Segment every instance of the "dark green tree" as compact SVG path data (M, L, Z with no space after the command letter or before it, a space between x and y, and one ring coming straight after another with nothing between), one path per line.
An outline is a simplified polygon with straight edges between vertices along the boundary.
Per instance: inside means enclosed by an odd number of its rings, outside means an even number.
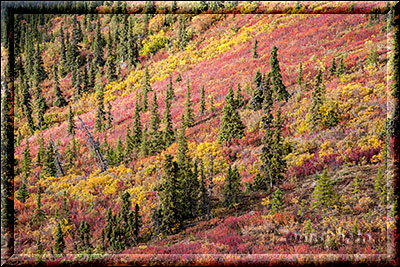
M116 162L114 162L118 165L121 164L124 159L125 155L125 149L122 142L121 137L120 135L118 138L118 139L115 151L115 156Z
M150 156L151 155L153 155L159 152L163 147L163 138L162 133L160 130L160 125L161 121L158 109L158 105L156 92L154 92L153 95L153 103L151 113L150 122L149 137L148 144L149 148L148 148Z
M164 118L165 128L163 132L163 140L165 147L169 147L175 140L175 132L173 128L172 121L172 119L170 111L170 104L167 104L166 102L166 107L164 113ZM167 102L167 97L166 100Z
M320 70L315 78L314 87L314 89L311 96L312 104L311 102L310 113L310 123L312 128L314 128L320 126L322 122L322 116L320 109L324 103L325 97L325 92L323 82L322 72L320 68Z
M41 51L39 47L39 42L37 42L36 52L34 60L33 69L33 74L32 72L33 77L33 81L35 82L37 86L43 81L47 78L47 74L45 70L43 64L44 66L43 60L41 55Z
M115 55L111 52L110 51L107 57L105 65L107 72L107 78L109 83L116 80L117 79L116 68L116 59Z
M299 66L299 71L297 79L297 83L299 86L300 87L301 87L304 81L303 76L303 70L302 63L300 63Z
M56 73L54 80L54 94L56 98L54 102L54 105L61 108L67 105L67 102L63 95L63 94L59 86L59 84L57 75Z
M225 99L225 104L223 108L223 112L221 120L221 124L218 139L219 143L225 142L229 145L231 145L233 140L242 138L244 135L244 131L245 127L240 118L240 116L236 108L232 87L229 87L228 93Z
M28 137L26 137L26 143L23 154L23 158L21 164L21 166L23 174L23 179L25 180L29 178L31 172L32 162L32 161L30 153L30 148L29 144Z
M94 66L96 66L96 68L93 67L91 68L95 69L98 67L103 65L104 63L103 56L103 52L105 44L105 41L103 36L101 32L101 28L100 19L101 18L97 19L97 20L95 32L94 46L93 53L94 57L93 60Z
M55 245L54 250L56 254L64 254L64 251L66 247L64 237L63 231L62 231L60 222L58 222L57 227L56 235L55 240Z
M134 146L135 149L139 148L142 140L142 128L140 114L140 109L138 101L136 101L134 117L134 123L132 131L132 142Z
M68 124L67 131L69 135L75 136L75 129L74 114L72 111L71 105L69 108L68 119Z
M335 75L337 70L336 65L336 59L334 56L332 59L331 66L329 67L329 71L331 76Z
M112 108L111 101L109 101L108 104L107 114L107 118L106 129L110 129L112 126L113 117L112 112Z
M181 75L179 72L176 80L176 82L178 82L182 81Z
M274 193L272 197L271 204L271 213L273 214L283 210L283 196L281 190L278 188L277 188Z
M239 82L238 85L238 86L235 99L236 107L236 108L240 108L244 105L245 101L243 96L241 92L242 92L241 87Z
M277 50L278 50L274 45L271 52L271 54L270 61L272 86L272 90L274 93L277 100L282 101L282 100L287 101L289 94L286 90L286 88L282 81L282 77L278 59L277 56Z
M257 39L255 39L253 51L253 58L258 58L257 50L257 46L258 42Z
M322 174L318 177L317 175L318 180L317 184L312 194L313 201L312 206L313 209L320 207L323 211L327 208L329 208L333 206L336 202L338 198L338 196L334 190L333 189L333 181L329 175L326 169L324 169Z
M105 117L104 98L104 90L103 85L101 81L100 75L99 75L96 80L97 80L96 85L96 91L97 107L95 123L95 127L96 131L101 132L104 130L104 124L106 119Z
M46 216L45 212L42 210L41 197L41 190L39 185L37 189L36 200L36 207L34 211L33 219L32 219L34 223L40 225L44 220Z
M53 147L51 143L52 142L49 142L46 149L46 156L45 156L43 172L45 176L49 176L53 177L56 175L57 171L55 163L55 156Z
M185 127L190 127L194 126L194 117L192 105L191 95L190 93L189 80L187 81L186 100L185 105L186 109L185 110L185 114L184 123Z
M224 205L228 207L232 207L236 202L237 204L239 200L240 190L239 188L240 184L240 176L238 171L236 167L232 170L231 165L228 166L226 181L223 192L224 198Z
M147 124L143 130L142 137L142 139L140 145L140 151L141 157L147 157L145 156L149 155L149 146L148 133Z
M341 57L340 60L339 67L337 68L336 75L339 76L345 73L346 71L346 66L343 61L343 57Z
M29 197L29 193L27 189L27 186L25 182L23 182L18 191L16 198L23 203L27 202L26 201Z
M84 220L82 220L80 225L78 229L78 248L80 253L85 254L91 254L92 248L93 248L90 242L91 236L90 229L90 225Z
M138 238L140 229L142 225L142 221L140 213L140 211L138 203L136 203L135 206L134 219L134 223L133 227L134 231L134 235L137 239Z
M201 91L200 109L200 113L203 115L205 110L205 93L204 86L203 84Z
M39 145L38 151L37 154L36 165L39 166L43 166L44 162L45 154L45 147L44 142L43 135L39 135L38 139Z
M200 179L199 198L199 205L198 210L200 215L201 215L204 219L207 214L209 206L211 203L210 194L209 194L206 182L206 178L205 176L203 163L201 161L200 166Z

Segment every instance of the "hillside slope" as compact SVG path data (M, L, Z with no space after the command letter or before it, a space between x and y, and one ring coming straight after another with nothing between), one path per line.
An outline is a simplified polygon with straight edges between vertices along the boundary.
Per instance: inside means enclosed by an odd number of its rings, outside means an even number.
M291 14L250 14L130 15L128 31L135 36L138 55L133 65L119 52L125 41L121 32L124 24L124 15L99 15L100 31L105 41L104 64L96 67L95 86L75 99L74 70L61 74L53 69L55 65L61 70L62 50L60 31L74 37L74 22L82 26L83 38L79 44L78 57L83 61L77 75L82 75L94 65L97 16L48 16L43 24L23 15L20 23L37 28L49 38L38 45L47 77L34 86L36 76L26 73L26 82L33 97L33 121L38 124L37 87L49 106L44 115L45 127L30 131L23 104L16 106L15 136L17 141L15 148L16 167L15 190L19 195L23 184L28 192L27 200L15 199L15 250L17 254L35 254L39 236L45 254L53 254L61 231L65 244L64 252L71 255L80 252L127 254L144 254L143 259L150 261L145 254L386 254L387 244L391 239L393 228L391 206L386 204L393 194L384 181L391 173L385 142L390 142L387 135L387 116L390 106L388 99L390 67L388 37L391 33L387 14L373 16L365 14ZM211 197L210 220L205 215L186 218L174 234L158 233L154 215L162 200L162 190L167 175L166 162L169 154L180 164L182 119L186 112L188 90L190 95L194 117L194 124L186 128L187 148L186 156L190 162L201 162ZM272 48L277 47L278 59L284 85L289 94L288 101L274 101L271 114L276 119L279 109L282 115L282 160L287 164L280 180L266 190L255 190L255 181L261 172L265 131L262 127L263 109L255 110L250 104L257 91L255 77L258 70L265 78L271 70L270 61ZM102 231L107 231L109 208L114 215L125 208L121 199L125 191L129 193L131 211L139 207L142 224L138 235L130 245L114 247ZM243 137L235 139L232 144L217 142L230 86L236 97L239 86L245 103L237 109L245 128ZM175 141L154 153L142 152L152 148L152 126L154 122L153 95L157 95L158 117L163 119L171 78L174 95L170 103L170 114ZM38 166L39 137L47 144L54 138L65 175L47 175L46 163ZM78 119L74 116L76 128L74 137L67 132L70 107L84 122L109 164L107 172L100 172L99 162ZM231 165L237 168L240 180L238 202L225 207L227 170ZM111 105L111 126L101 131L96 130L99 88L104 88L105 118ZM149 135L134 149L129 148L129 133L135 129L135 105L141 106L139 122ZM320 108L321 124L313 128L312 112L319 71L322 75L323 101ZM329 181L327 187L335 201L326 210L317 205L324 170ZM306 12L335 8L333 3L304 3L302 10ZM56 78L69 105L58 107L54 104ZM84 249L80 237L82 220L90 226L90 246ZM41 203L46 219L36 222L38 190L41 190ZM385 9L386 3L359 4L361 10ZM27 70L28 52L22 48L16 58ZM16 80L16 97L22 99L24 82L20 75ZM109 57L117 57L113 70L117 77L110 82ZM142 108L146 83L152 88L148 93L148 109ZM201 90L205 86L205 112L201 112ZM182 49L180 31L185 31L187 45ZM247 3L239 3L242 12L255 7ZM30 165L26 167L26 141L29 145ZM168 125L162 119L159 130L162 134ZM78 145L74 155L70 152L74 139ZM333 60L342 71L331 71ZM257 57L253 57L255 40L257 40ZM268 6L260 4L257 10L268 10ZM98 10L107 9L107 5L100 5ZM146 82L146 67L150 76ZM207 262L213 258L198 258Z

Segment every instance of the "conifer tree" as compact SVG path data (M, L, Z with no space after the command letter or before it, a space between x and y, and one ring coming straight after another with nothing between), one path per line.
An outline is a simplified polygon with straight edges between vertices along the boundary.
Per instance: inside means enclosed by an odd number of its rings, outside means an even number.
M200 109L201 116L202 114L203 116L205 109L205 93L204 86L203 84L201 91Z
M310 122L312 127L314 128L322 124L322 115L320 109L322 106L324 102L325 96L322 73L321 68L315 78L314 89L311 96L312 100L311 106L310 109Z
M31 171L32 164L32 160L30 154L30 149L29 144L28 137L26 137L26 144L24 149L22 162L21 162L23 174L23 179L25 180L29 178Z
M136 101L134 117L134 123L132 131L132 142L133 144L135 149L139 148L142 140L142 128L140 116L140 109L138 101Z
M54 80L55 85L54 86L54 94L56 98L54 102L55 106L60 107L60 108L65 106L67 105L67 101L66 101L60 88L59 85L57 74L56 73Z
M115 61L116 61L115 55L111 52L108 53L105 66L107 71L107 78L109 83L116 80L117 78L116 69L116 65Z
M286 90L286 88L282 81L282 77L278 59L277 56L277 49L274 45L271 52L270 62L272 83L272 89L275 94L276 99L280 101L285 100L283 101L287 101L289 94Z
M128 48L127 57L129 64L131 67L135 66L135 68L138 61L139 54L137 42L137 36L133 34L132 28L134 27L134 26L131 19L130 18L128 33Z
M151 113L149 134L150 138L148 142L149 150L150 155L153 155L158 152L163 148L162 132L160 130L160 126L161 120L159 115L157 97L156 92L154 92L153 95L153 103Z
M39 224L43 222L46 216L45 212L40 208L42 207L41 200L41 190L39 185L37 189L36 200L36 207L34 211L33 220L33 221L35 224Z
M72 136L72 140L67 144L66 155L66 156L68 160L68 167L69 169L73 168L75 159L76 159L77 155L77 148L76 141L74 137L75 136Z
M337 199L337 195L336 194L333 190L333 182L329 176L327 171L328 170L324 169L322 175L320 175L316 186L312 194L312 196L314 201L312 204L312 208L316 208L321 207L323 210L330 207L334 204Z
M55 240L55 245L54 250L56 254L64 254L64 251L66 247L65 244L63 231L62 231L60 222L58 222L57 227L56 235Z
M96 68L103 65L104 61L103 58L104 42L105 42L101 32L100 18L97 20L95 32L94 47L94 60L93 62L96 67Z
M175 232L182 222L179 207L181 205L180 200L180 196L182 193L180 190L178 182L178 167L172 156L167 154L165 157L164 168L164 174L162 186L162 190L160 193L160 206L159 206L161 213L161 223L160 228L162 232L169 234Z
M126 149L126 153L128 157L130 156L134 149L134 145L133 143L131 131L128 123L127 125L126 133L125 137L125 141L126 145L125 144Z
M283 196L281 190L278 188L277 188L274 193L271 202L271 213L273 214L275 213L283 210Z
M209 109L210 113L213 113L215 110L213 96L212 94L210 97Z
M167 89L167 93L168 103L170 104L172 100L175 96L175 95L172 82L172 77L170 73L169 84L169 85Z
M55 163L55 156L53 147L50 141L46 149L46 156L45 158L43 172L45 176L49 176L53 177L56 175L57 171Z
M257 39L255 39L253 51L253 58L258 58L257 50L257 46L258 42Z
M384 204L386 203L387 193L387 187L381 167L378 171L378 174L375 180L374 188L374 192L377 199L378 199Z
M204 219L206 215L210 204L211 204L210 194L209 194L206 182L206 178L205 176L203 162L201 162L200 165L200 180L199 199L199 205L198 210L200 215L201 215Z
M29 198L29 193L27 189L26 183L24 182L23 182L18 191L16 198L19 200L23 203L25 203L28 198Z
M39 145L38 151L37 154L36 165L39 166L43 166L44 162L45 154L45 147L44 142L43 135L39 135L38 139Z
M34 82L35 80L36 85L38 85L47 78L47 74L45 70L43 65L44 65L39 46L39 42L37 42L36 52L34 60L33 69L33 74L32 72L33 78Z
M187 86L185 107L186 107L185 113L185 117L184 121L185 127L192 127L194 124L194 118L192 104L191 96L190 91L189 83L189 79L188 78L187 85Z
M164 112L164 116L165 128L163 134L163 140L165 147L168 147L174 142L175 138L175 132L173 128L172 121L172 119L170 111L170 104L167 104L166 102L166 107Z
M300 61L299 67L299 71L297 81L297 85L298 83L299 87L301 87L304 81L303 76L303 69L302 64Z
M235 98L236 108L241 108L244 104L244 98L241 92L242 92L241 89L240 83L238 83L238 86L236 96Z
M61 49L60 54L60 64L59 73L61 77L64 77L66 75L67 71L66 64L67 66L67 52L65 42L64 29L61 25L60 34Z
M118 165L121 164L124 159L125 155L125 151L121 138L121 136L118 137L117 145L115 151L116 164Z
M112 123L113 119L112 110L111 112L112 108L111 101L108 102L107 116L107 120L106 129L110 129L112 127Z
M241 139L244 135L244 131L245 127L241 120L235 104L234 98L234 94L231 86L230 85L228 93L225 99L225 104L223 108L223 114L222 114L220 130L218 137L218 140L220 143L225 142L230 146L232 143L233 139Z
M72 111L72 109L70 105L69 107L68 120L68 124L67 131L69 135L75 136L75 129L74 114Z
M239 185L240 187L240 176L236 167L232 170L231 165L229 165L228 168L227 172L227 176L225 186L223 191L224 197L224 205L228 207L232 207L235 203L238 203L238 199L240 192Z
M139 232L142 224L142 220L141 218L140 211L138 203L135 204L134 221L134 228L133 226L134 232L134 236L137 238L139 236Z
M178 18L179 27L178 30L178 45L180 50L184 50L188 42L188 36L186 30L185 20L185 16L184 15L180 15Z
M143 85L142 87L143 91L143 111L147 111L148 107L148 93L152 90L150 82L150 76L148 68L148 66L146 66L145 71L145 75Z
M339 67L337 68L336 75L339 76L345 73L346 71L346 66L343 61L343 57L340 58Z
M24 117L26 117L28 124L28 126L32 133L35 129L35 128L32 116L31 94L30 94L28 86L24 79L24 76L21 76L22 91L21 96L21 105L23 109L23 113Z
M337 70L336 69L336 59L334 56L332 59L331 66L329 67L329 71L331 76L335 75Z
M90 242L91 235L90 232L90 225L84 220L82 220L80 225L78 229L78 241L79 243L78 248L81 253L83 253L85 252L90 254L92 247L92 246Z
M95 127L96 131L101 132L104 130L104 125L106 118L105 119L104 99L104 91L100 76L99 74L97 78L96 89L97 109L95 123Z
M261 109L263 104L264 98L263 93L264 95L263 83L267 78L268 77L263 77L260 71L258 69L254 78L255 87L253 91L253 93L250 104L252 109L256 110L260 110Z
M44 122L44 115L47 110L49 107L46 102L44 97L42 95L42 91L38 85L36 85L35 90L35 104L37 112L37 128L39 129L43 129L41 128L45 127Z
M283 174L286 170L287 167L284 158L286 155L283 146L282 135L283 119L281 116L281 112L280 108L279 108L275 117L273 121L273 125L274 129L272 143L273 154L270 159L271 165L270 167L274 177L274 180L276 183L283 179Z
M178 82L182 81L181 75L179 72L176 80L176 82Z

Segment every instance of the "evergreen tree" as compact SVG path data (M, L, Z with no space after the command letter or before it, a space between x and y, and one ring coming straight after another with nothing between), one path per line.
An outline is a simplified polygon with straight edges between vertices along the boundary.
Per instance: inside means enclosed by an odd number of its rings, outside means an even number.
M53 147L51 143L52 142L49 142L46 151L46 156L45 158L43 171L45 176L49 176L53 177L56 175L57 171L55 163L55 156Z
M147 157L145 156L149 155L149 148L148 133L147 126L145 126L145 127L142 134L142 138L140 146L141 157Z
M67 131L69 135L75 136L75 129L74 114L72 111L71 105L69 108L68 119L68 124Z
M133 143L131 131L128 123L127 125L126 133L125 137L125 141L126 145L125 144L126 149L126 153L128 157L130 156L134 149L134 145Z
M346 71L346 66L343 61L343 57L341 57L340 60L339 67L337 68L336 75L339 76L345 73Z
M175 138L175 134L172 123L172 119L170 111L170 104L167 104L166 102L166 107L164 112L164 116L165 128L163 134L163 140L165 147L168 147L174 142ZM167 97L166 100L167 102Z
M37 127L38 129L42 129L45 125L44 124L44 115L48 108L49 108L46 102L44 97L42 95L42 91L38 85L35 85L35 104L37 112Z
M54 105L61 108L67 105L67 101L66 101L60 88L59 85L57 74L56 73L54 80L55 85L54 86L54 94L56 98L54 102Z
M40 208L42 207L41 202L41 193L40 186L38 186L36 197L36 207L34 211L33 220L34 223L37 224L41 224L44 220L46 216L44 211Z
M282 81L282 77L278 59L277 56L277 49L274 45L271 52L270 63L271 71L272 85L272 89L275 94L277 100L282 101L282 100L287 101L289 94L286 90L286 88Z
M106 63L105 65L107 72L107 78L109 83L116 80L117 79L116 68L116 62L115 64L116 59L114 54L110 52L107 57Z
M125 155L125 151L121 138L121 136L118 137L117 145L115 151L116 164L118 165L121 164L124 159Z
M336 59L334 56L332 59L331 66L329 67L329 71L331 76L335 75L337 70L336 69Z
M96 131L102 132L104 129L104 123L106 119L105 117L104 100L104 91L100 76L101 75L98 75L96 85L96 93L97 105L97 109L95 123L95 127Z
M39 140L39 148L38 148L36 164L38 166L43 166L44 162L45 154L45 147L44 142L43 135L39 135L38 142Z
M134 123L132 131L132 142L134 146L135 149L139 148L142 140L142 128L140 116L140 111L138 101L136 101L134 117Z
M324 102L325 96L325 92L323 82L322 72L320 68L320 70L315 78L314 87L314 89L311 96L312 100L311 106L310 109L310 122L312 127L314 128L322 124L322 116L320 109L322 106Z
M257 50L257 46L258 42L257 39L255 39L253 51L253 58L258 58Z
M327 171L325 168L321 176L319 176L318 182L312 194L313 199L314 201L312 204L312 208L314 208L321 207L323 210L330 207L334 204L337 199L337 195L336 194L333 190L333 182L329 176Z
M100 19L98 19L96 25L95 33L94 46L94 58L93 62L95 67L96 65L96 68L103 65L104 63L103 56L103 52L105 43L104 38L101 33L101 30ZM93 69L95 69L94 66Z
M232 170L231 165L229 165L228 168L227 172L227 176L225 186L223 191L224 197L224 205L228 207L232 207L235 203L238 203L238 199L240 192L239 185L240 187L240 176L238 171L236 167Z
M145 71L145 75L143 84L142 89L143 87L143 111L147 111L148 107L148 93L152 90L150 82L150 76L148 68L148 66L146 66Z
M263 81L266 81L267 79L264 74L264 78L259 70L258 69L254 78L255 88L253 91L252 97L250 101L251 108L252 108L255 110L260 110L262 107L264 99L264 94ZM268 78L270 81L270 78L268 74Z
M22 91L21 96L21 105L23 109L23 114L26 118L28 123L28 126L32 133L35 129L35 128L32 116L31 93L30 95L29 89L27 83L25 83L24 78L24 76L21 76Z
M110 129L112 126L113 117L112 114L112 110L111 112L112 108L111 101L108 102L107 116L107 120L106 129Z
M16 198L23 203L27 202L26 201L29 197L29 193L27 189L26 183L24 181L20 187L17 194Z
M283 196L281 190L278 188L277 188L274 193L271 202L271 213L273 214L275 213L283 210Z
M270 164L271 162L270 168L273 174L274 181L277 182L283 179L283 174L286 170L287 167L284 158L286 156L282 139L282 131L283 119L281 116L281 111L279 107L276 116L273 121L273 125L274 129L272 137L273 137L272 142L272 156L270 159Z
M375 180L374 188L374 192L377 199L378 199L384 204L386 204L387 192L387 187L382 170L383 169L379 169L378 172L378 174Z
M300 62L299 68L298 79L297 77L297 82L299 86L300 87L301 87L304 81L303 76L303 72L302 63Z
M137 36L133 34L133 32L132 30L134 26L131 19L130 18L128 33L128 46L127 57L129 64L131 67L135 66L135 68L138 61L139 55L139 51L137 43Z
M178 82L182 81L181 75L179 72L176 80L176 82Z
M241 108L244 104L244 98L242 94L241 93L241 87L239 82L236 95L235 99L236 107L237 108Z
M203 84L201 91L200 109L201 116L202 114L203 116L205 109L205 93L204 86Z
M67 144L66 155L66 156L68 160L68 167L69 169L73 168L75 159L76 159L77 155L77 146L76 141L74 137L75 136L72 136L72 140Z
M80 225L78 229L78 241L79 243L78 248L81 253L91 253L92 246L90 242L91 235L90 232L90 225L84 220L82 220Z
M188 79L187 84L186 98L185 107L186 107L184 123L185 127L190 127L194 126L194 118L192 104L191 96L190 92L189 81Z
M167 154L165 157L164 168L164 174L162 186L162 190L159 195L160 199L160 204L159 208L161 212L161 223L160 228L162 232L167 234L175 232L177 228L182 223L180 210L179 208L181 204L181 197L182 193L179 186L178 181L178 167L176 163L177 162L173 162L173 157Z
M134 228L133 226L134 232L134 236L137 238L139 235L139 233L142 223L140 212L139 206L137 202L135 205L134 222Z
M213 96L212 94L210 97L209 109L210 113L213 113L215 110Z
M66 247L65 244L63 231L62 231L60 222L58 222L57 227L56 235L55 240L55 245L54 250L56 254L64 254L64 251Z
M158 109L158 105L156 92L154 92L153 95L153 103L151 113L149 134L150 138L148 142L148 146L149 146L148 150L150 155L153 155L158 152L163 148L163 142L162 133L159 128L160 128L160 124L161 122Z
M170 73L169 85L167 89L167 93L168 103L170 104L172 100L175 96L175 95L172 82L172 77Z
M223 108L223 114L222 114L220 130L218 137L218 141L221 143L225 141L228 145L232 144L233 139L241 139L244 135L244 131L245 127L240 118L240 116L235 106L234 95L233 91L230 86L228 93L225 99L225 104Z
M21 163L22 167L23 175L23 179L25 180L29 178L31 171L32 164L32 160L30 154L30 149L29 144L28 137L26 137L26 143L23 154L23 159Z
M185 20L185 15L180 15L178 18L179 27L178 28L178 45L180 50L184 50L188 42L188 37L186 29Z
M38 85L47 78L47 74L45 70L43 65L44 65L39 46L39 42L37 42L36 52L33 65L33 71L32 76L33 74L33 80L35 81L36 85Z
M199 199L199 205L198 209L200 214L203 218L206 216L208 209L208 208L211 203L210 195L207 188L206 179L204 172L204 167L202 162L201 161L200 168L200 180Z

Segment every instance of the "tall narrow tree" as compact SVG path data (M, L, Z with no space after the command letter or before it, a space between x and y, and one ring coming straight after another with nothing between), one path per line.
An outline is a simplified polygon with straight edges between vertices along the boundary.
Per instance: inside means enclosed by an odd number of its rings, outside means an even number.
M286 88L282 81L282 77L278 59L277 56L277 50L278 50L274 45L271 52L270 63L271 70L272 84L272 89L274 93L277 100L282 101L282 100L287 101L289 94L286 90Z
M192 127L194 124L194 116L193 112L191 96L189 82L189 78L187 82L186 98L185 107L186 107L185 112L185 116L184 121L185 127Z

